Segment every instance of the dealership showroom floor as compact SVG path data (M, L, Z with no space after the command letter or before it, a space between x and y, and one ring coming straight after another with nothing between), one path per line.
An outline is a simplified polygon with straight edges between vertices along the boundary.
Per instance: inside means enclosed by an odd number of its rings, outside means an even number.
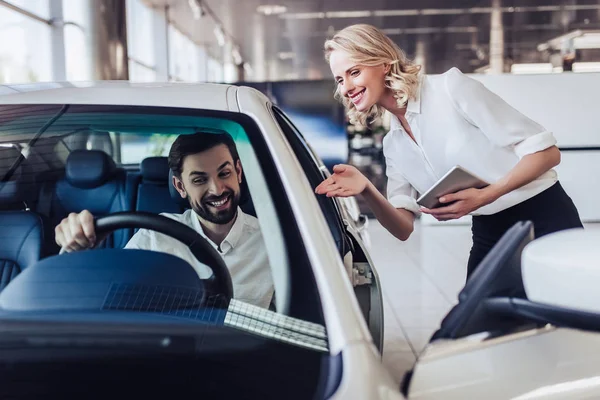
M383 355L383 363L399 383L405 372L411 368L414 362L445 315L457 301L457 296L464 284L468 256L471 244L470 224L429 225L417 223L413 234L408 241L402 242L396 239L383 228L374 218L368 221L372 243L371 254L375 266L379 274L383 290L385 321L385 335ZM586 224L586 229L600 229L600 223Z

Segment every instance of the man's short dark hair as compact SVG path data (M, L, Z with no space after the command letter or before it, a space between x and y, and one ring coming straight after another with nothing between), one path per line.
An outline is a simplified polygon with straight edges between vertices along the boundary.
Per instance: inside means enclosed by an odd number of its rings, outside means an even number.
M220 145L225 144L228 148L231 154L234 164L236 163L239 158L235 144L232 137L226 133L212 133L198 132L193 134L183 134L178 136L171 147L168 158L168 164L174 175L180 178L181 176L183 163L186 156L206 151Z

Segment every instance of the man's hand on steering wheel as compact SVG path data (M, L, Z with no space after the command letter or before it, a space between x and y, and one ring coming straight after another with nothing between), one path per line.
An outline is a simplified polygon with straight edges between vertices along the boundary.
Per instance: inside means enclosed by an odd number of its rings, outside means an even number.
M65 218L55 228L55 242L61 247L61 251L71 252L93 248L97 243L101 242L104 238L97 238L96 235L93 215L87 209L79 213L71 213Z
M89 211L85 210L80 213L72 213L55 228L56 242L61 248L61 252L70 252L92 248L114 230L124 228L140 228L152 230L166 235L178 240L187 246L197 261L208 266L213 271L213 275L210 279L214 281L217 292L226 295L228 299L233 298L233 287L230 273L225 263L219 254L206 239L190 227L163 216L140 212L129 212L115 213L95 220Z

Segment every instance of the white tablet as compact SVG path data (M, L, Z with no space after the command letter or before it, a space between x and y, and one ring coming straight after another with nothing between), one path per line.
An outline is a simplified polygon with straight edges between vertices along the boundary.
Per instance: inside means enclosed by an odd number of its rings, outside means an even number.
M461 167L457 165L455 166L440 179L426 192L417 199L417 203L422 206L431 209L438 207L442 205L438 199L447 194L453 193L470 188L482 188L488 186L489 183Z

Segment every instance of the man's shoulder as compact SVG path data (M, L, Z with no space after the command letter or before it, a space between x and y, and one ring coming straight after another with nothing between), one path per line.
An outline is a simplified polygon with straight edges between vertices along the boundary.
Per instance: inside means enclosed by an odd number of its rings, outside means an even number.
M148 229L139 229L133 236L127 244L125 248L139 248L152 250L156 250L165 246L173 246L173 242L182 243L167 235ZM176 221L188 226L194 227L193 226L188 212L189 210L181 214L169 213L160 213L159 215Z
M244 213L240 208L239 212L243 215L244 221L244 230L248 233L260 234L260 225L257 218L250 214Z

